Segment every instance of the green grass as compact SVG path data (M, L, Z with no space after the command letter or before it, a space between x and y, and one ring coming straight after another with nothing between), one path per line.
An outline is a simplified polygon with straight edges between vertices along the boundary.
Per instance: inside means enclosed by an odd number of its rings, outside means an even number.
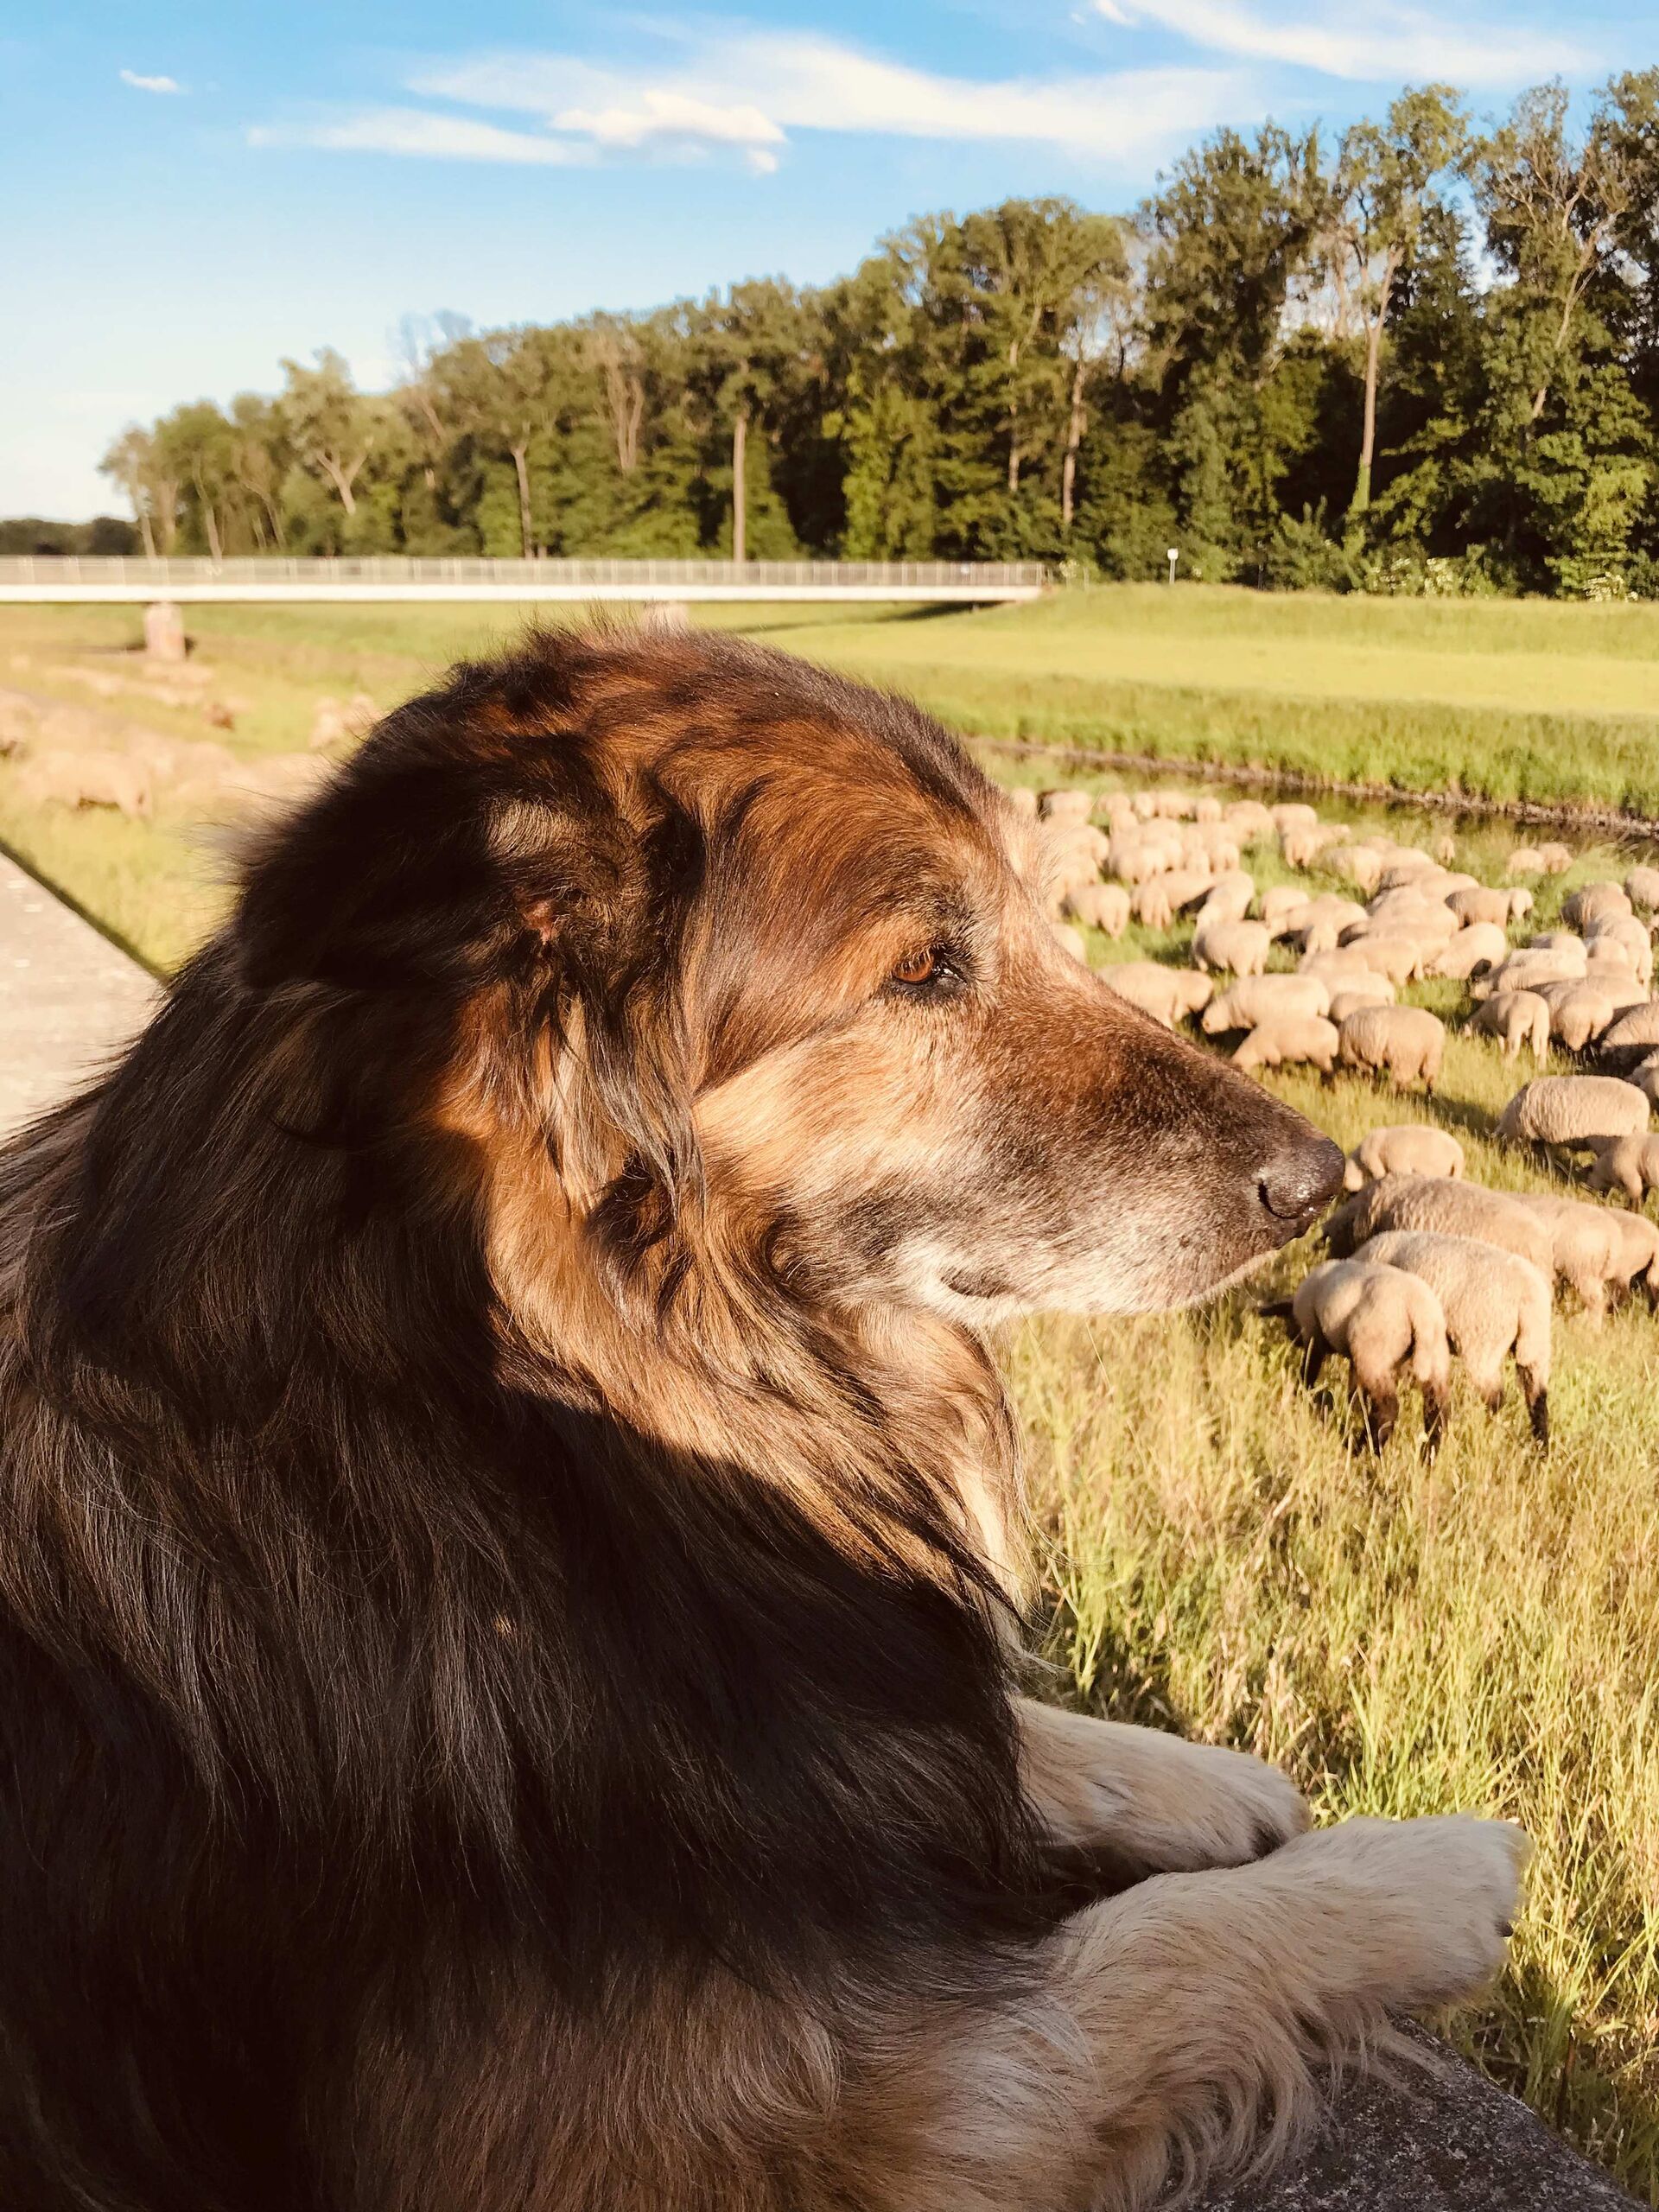
M1326 1815L1482 1809L1519 1819L1539 1847L1510 1969L1491 2004L1453 2019L1463 2046L1652 2202L1659 2191L1659 1332L1645 1310L1620 1313L1599 1332L1573 1312L1557 1314L1550 1456L1535 1452L1517 1402L1494 1420L1466 1395L1438 1463L1423 1463L1413 1408L1380 1464L1355 1454L1340 1367L1315 1399L1302 1389L1281 1331L1255 1318L1258 1300L1312 1255L1303 1253L1203 1315L1113 1323L1034 1322L1011 1338L1007 1360L1026 1431L1044 1549L1047 1645L1078 1701L1255 1749L1289 1767ZM913 689L968 730L1304 768L1335 778L1607 801L1659 812L1659 615L1644 609L1263 600L1232 592L1099 591L1029 608L918 618L887 610L721 609L717 621ZM303 747L317 695L367 690L384 707L518 626L512 610L223 608L191 615L199 655L238 716L230 743L247 754ZM163 971L201 937L225 897L200 824L26 809L0 763L0 837ZM1453 1034L1434 1102L1287 1073L1271 1084L1348 1146L1378 1122L1428 1117L1460 1135L1473 1178L1501 1186L1541 1185L1538 1168L1490 1142L1492 1118L1531 1067L1507 1068L1491 1043ZM137 618L120 609L0 610L0 684L85 700L66 667L122 668ZM1465 819L1458 824L1459 862L1495 880L1515 831ZM1185 957L1186 929L1090 941L1094 959ZM1035 755L990 760L1005 780L1114 782ZM1538 927L1576 881L1627 864L1604 849L1541 893ZM199 714L137 703L120 709L175 734L207 735ZM1431 983L1407 995L1449 1014L1465 1001L1461 986ZM1245 856L1262 887L1287 875L1274 855ZM1565 667L1595 671L1580 712ZM1323 810L1375 823L1377 809L1335 803Z

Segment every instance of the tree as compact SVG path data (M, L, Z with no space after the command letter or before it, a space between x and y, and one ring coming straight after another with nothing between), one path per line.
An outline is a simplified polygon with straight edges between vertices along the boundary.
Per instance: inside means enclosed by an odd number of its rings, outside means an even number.
M176 487L164 474L153 432L131 424L106 452L98 467L117 484L128 498L142 537L145 555L152 559L172 551L175 525Z
M315 369L285 359L282 365L288 382L277 404L283 430L302 467L329 485L348 518L356 512L356 485L373 448L376 432L375 412L355 390L346 361L334 348L319 348Z
M1391 105L1382 126L1363 121L1350 128L1341 141L1330 190L1322 256L1338 300L1339 327L1357 316L1364 342L1363 397L1359 461L1351 512L1362 515L1370 504L1380 362L1383 336L1401 277L1419 250L1435 185L1456 168L1464 149L1467 126L1452 87L1433 85L1404 92Z

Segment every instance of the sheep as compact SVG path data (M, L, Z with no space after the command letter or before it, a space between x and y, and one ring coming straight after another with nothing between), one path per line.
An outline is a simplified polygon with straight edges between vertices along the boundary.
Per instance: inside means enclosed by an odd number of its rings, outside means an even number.
M1504 1059L1516 1058L1523 1046L1528 1046L1540 1064L1548 1058L1550 1035L1551 1008L1548 1001L1534 991L1506 989L1478 1004L1470 1025L1471 1030L1500 1037Z
M1351 834L1346 824L1317 823L1312 825L1291 824L1281 832L1281 855L1289 867L1300 871L1311 868L1328 847L1346 842Z
M1240 976L1260 976L1265 969L1271 944L1266 927L1256 921L1243 920L1199 924L1193 938L1192 956L1195 965L1204 970L1228 970Z
M1365 910L1354 902L1332 893L1323 893L1310 901L1294 915L1286 933L1299 937L1304 950L1316 952L1336 948L1345 931L1366 921Z
M1265 842L1274 835L1274 826L1271 812L1262 802L1251 798L1232 800L1224 810L1223 819L1242 844L1253 845Z
M1268 887L1262 894L1260 903L1261 918L1274 937L1288 934L1292 918L1310 905L1306 893L1295 886L1280 885Z
M1647 1003L1649 992L1615 954L1603 958L1592 957L1587 968L1586 980L1608 998L1614 1017Z
M1571 984L1548 995L1551 1036L1571 1052L1578 1052L1608 1027L1615 1016L1611 998L1590 982Z
M1651 1105L1659 1106L1659 1052L1655 1052L1644 1059L1630 1073L1630 1084L1641 1091Z
M1636 1049L1643 1056L1659 1047L1659 999L1645 999L1618 1015L1599 1041L1603 1053Z
M1268 810L1275 828L1281 836L1287 828L1293 825L1300 825L1313 828L1318 826L1319 819L1316 810L1312 805L1299 802L1281 802L1273 805Z
M1386 862L1379 881L1379 889L1384 891L1399 888L1438 873L1438 864L1429 854L1414 847L1397 847Z
M1182 836L1181 858L1184 865L1209 870L1211 874L1237 870L1240 859L1240 849L1236 840L1218 823L1197 823Z
M1407 1124L1374 1128L1350 1154L1344 1174L1344 1189L1352 1194L1389 1174L1461 1180L1465 1165L1463 1146L1451 1133L1427 1124Z
M1192 869L1165 871L1140 883L1131 901L1135 916L1145 925L1154 930L1168 928L1177 912L1207 893L1212 879L1209 872Z
M1061 948L1081 964L1088 966L1088 957L1085 939L1078 929L1065 921L1052 921L1050 926L1052 935Z
M1100 980L1116 994L1168 1029L1207 1006L1214 987L1209 976L1152 962L1128 962L1100 970Z
M1199 823L1214 823L1223 819L1223 806L1219 798L1211 794L1199 795L1194 799L1192 807L1193 819Z
M1652 1255L1622 1235L1624 1217L1611 1209L1550 1193L1517 1194L1517 1200L1544 1224L1550 1239L1554 1277L1575 1291L1592 1326L1599 1326L1605 1313L1610 1288L1618 1299L1629 1294L1634 1277L1643 1273Z
M1564 874L1572 865L1573 856L1568 848L1560 842L1546 842L1538 849L1543 862L1544 872L1551 875Z
M1348 1015L1364 1007L1393 1003L1395 995L1393 986L1384 978L1366 975L1336 978L1326 1015L1339 1028Z
M1215 878L1198 910L1197 918L1199 927L1212 922L1236 922L1244 920L1255 894L1253 877L1241 869L1234 868Z
M1632 1207L1639 1209L1643 1204L1647 1192L1659 1188L1659 1136L1633 1135L1604 1142L1599 1148L1587 1176L1588 1187L1601 1192L1620 1190Z
M1506 873L1511 876L1528 875L1541 875L1548 872L1545 856L1541 849L1529 846L1519 846L1511 851L1506 865Z
M1389 1075L1396 1088L1404 1088L1420 1077L1431 1096L1442 1064L1446 1034L1443 1022L1425 1009L1413 1007L1380 1006L1360 1009L1348 1015L1340 1030L1340 1058L1344 1068Z
M130 818L147 818L152 811L152 782L144 764L124 753L105 748L72 752L48 749L29 756L18 775L18 792L34 804L51 802L73 809L87 806L112 807Z
M1318 978L1275 975L1242 979L1210 1002L1204 1013L1201 1026L1205 1034L1217 1035L1231 1030L1249 1030L1262 1021L1282 1016L1325 1016L1331 999L1326 985Z
M1354 944L1321 951L1303 954L1297 963L1298 974L1314 976L1332 985L1360 976L1382 981L1368 964L1363 939Z
M1338 849L1327 856L1327 865L1331 871L1342 876L1363 894L1369 895L1377 889L1385 862L1382 854L1371 846L1362 844Z
M1038 798L1035 790L1029 786L1002 787L1002 797L1008 808L1015 815L1027 820L1037 818L1038 811Z
M1529 913L1534 903L1532 893L1523 888L1506 889L1479 887L1455 889L1448 893L1444 902L1464 927L1474 923L1490 923L1503 928Z
M1263 1317L1284 1318L1304 1353L1303 1381L1311 1389L1331 1351L1347 1357L1363 1407L1367 1439L1373 1452L1382 1452L1392 1436L1398 1415L1397 1376L1408 1363L1423 1394L1426 1452L1431 1458L1439 1447L1450 1396L1450 1350L1446 1319L1438 1295L1426 1281L1405 1270L1363 1260L1326 1261L1308 1272L1290 1300L1262 1306Z
M1109 842L1106 868L1110 874L1129 887L1139 885L1173 866L1179 857L1179 844L1150 837L1139 831L1116 833Z
M1645 1133L1649 1125L1649 1099L1636 1084L1605 1077L1574 1076L1538 1078L1514 1096L1499 1117L1495 1132L1500 1140L1579 1150L1594 1150L1599 1140Z
M1565 955L1577 964L1577 972L1582 974L1587 957L1587 949L1584 940L1573 931L1559 929L1535 934L1526 939L1521 951L1544 950Z
M1043 820L1058 823L1087 823L1092 810L1092 798L1085 791L1067 787L1044 790L1039 799L1039 812Z
M1339 1205L1325 1224L1324 1241L1334 1257L1351 1256L1368 1239L1387 1230L1420 1230L1460 1236L1516 1255L1536 1266L1548 1280L1552 1273L1551 1243L1546 1228L1510 1195L1463 1180L1417 1174L1390 1173L1369 1185Z
M1589 925L1585 932L1588 960L1593 962L1605 949L1624 955L1627 965L1644 988L1651 984L1654 969L1654 944L1645 925L1631 915L1602 918Z
M1363 937L1356 941L1363 947L1368 967L1398 986L1421 976L1440 949L1438 944L1427 944L1421 938L1392 931Z
M1550 1364L1551 1292L1548 1274L1523 1258L1467 1237L1424 1231L1393 1230L1373 1238L1356 1256L1376 1263L1397 1267L1421 1277L1435 1291L1440 1301L1451 1347L1458 1354L1491 1412L1498 1411L1503 1397L1503 1363L1512 1351L1535 1440L1546 1450L1549 1442L1548 1395Z
M1233 1065L1246 1072L1294 1062L1312 1064L1327 1077L1332 1072L1339 1035L1333 1023L1319 1016L1277 1014L1251 1028L1233 1055Z
M1582 950L1575 956L1560 948L1527 949L1511 953L1497 968L1489 973L1476 987L1478 995L1491 995L1502 991L1535 990L1548 983L1582 981L1587 966Z
M1100 929L1116 940L1122 938L1130 916L1130 896L1122 885L1094 882L1072 887L1065 895L1063 910L1071 919Z
M1446 948L1429 965L1428 974L1437 977L1467 981L1477 972L1497 966L1508 954L1506 933L1495 925L1478 921L1459 931Z
M1410 933L1432 933L1441 942L1449 941L1461 926L1457 914L1442 900L1423 894L1414 887L1380 893L1353 926L1357 934L1362 927L1368 933L1382 933L1396 927Z
M1562 900L1561 917L1569 926L1581 931L1593 920L1631 913L1631 902L1620 887L1607 881L1596 881L1581 886Z
M1659 866L1638 865L1631 869L1624 880L1623 887L1635 912L1650 916L1659 915Z

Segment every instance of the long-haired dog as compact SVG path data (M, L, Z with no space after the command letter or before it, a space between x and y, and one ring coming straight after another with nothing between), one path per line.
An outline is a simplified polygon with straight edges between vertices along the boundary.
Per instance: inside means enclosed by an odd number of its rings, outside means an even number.
M1405 2006L1471 1990L1497 1967L1517 1885L1515 1832L1471 1820L1353 1823L1312 1835L1289 1784L1244 1756L1049 1709L1017 1694L1020 1478L986 1328L1027 1309L1139 1310L1196 1300L1307 1226L1341 1176L1337 1149L1244 1079L1139 1017L1058 950L1043 918L1038 838L937 726L910 707L753 649L697 639L565 636L474 669L391 716L335 780L251 855L235 911L114 1072L0 1154L0 2202L25 2212L984 2212L1141 2204L1205 2164L1285 2139L1313 2100L1322 2063Z

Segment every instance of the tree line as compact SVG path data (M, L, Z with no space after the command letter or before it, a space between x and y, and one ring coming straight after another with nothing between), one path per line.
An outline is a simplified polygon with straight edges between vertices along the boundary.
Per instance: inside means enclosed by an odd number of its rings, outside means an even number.
M1418 86L1344 133L1221 130L1189 151L1133 214L1091 213L1058 197L918 219L884 241L850 276L816 289L769 278L645 312L480 332L455 315L405 319L403 373L386 394L359 392L337 353L285 362L280 392L188 404L119 438L101 465L128 497L145 550L213 554L399 551L423 555L1045 559L1114 578L1160 575L1170 546L1192 575L1281 586L1611 594L1659 588L1659 69L1617 76L1579 114L1559 84L1529 90L1501 122L1478 129L1453 88Z

